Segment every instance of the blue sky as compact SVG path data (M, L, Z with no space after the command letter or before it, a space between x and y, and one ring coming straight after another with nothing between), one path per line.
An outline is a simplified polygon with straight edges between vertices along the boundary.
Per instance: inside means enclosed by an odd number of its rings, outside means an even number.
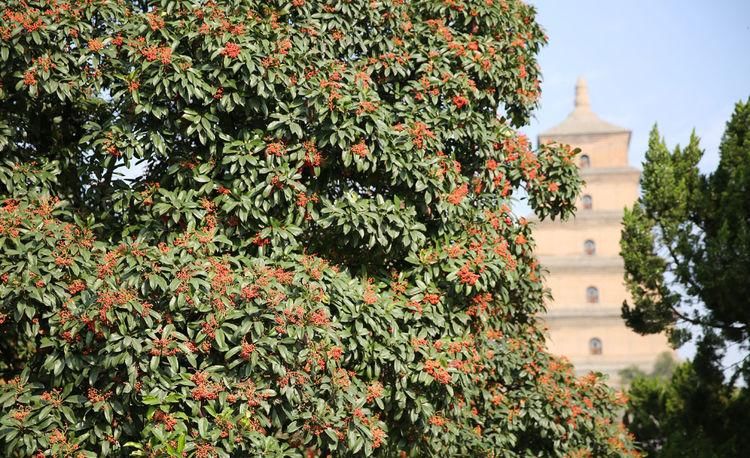
M592 107L603 119L631 130L630 163L641 169L650 129L656 122L669 147L686 144L694 128L706 153L700 165L703 172L712 172L718 164L718 147L725 125L737 101L750 97L750 1L626 0L529 0L538 10L537 19L549 35L549 44L541 52L539 60L543 74L541 105L529 127L520 129L535 141L538 133L562 121L572 109L575 82L579 74L587 79ZM741 353L732 348L724 361L726 366L739 359ZM679 353L683 358L694 355L694 346L689 344L680 349Z
M750 1L638 0L603 1L583 0L529 0L538 9L537 19L549 35L549 45L542 50L539 59L543 75L541 104L530 126L522 130L535 141L537 133L562 121L572 109L575 80L580 74L588 80L592 109L604 119L633 131L630 149L630 163L640 168L651 127L656 122L668 145L685 144L694 127L706 152L700 168L704 171L713 171L718 163L718 146L725 125L737 100L750 98Z

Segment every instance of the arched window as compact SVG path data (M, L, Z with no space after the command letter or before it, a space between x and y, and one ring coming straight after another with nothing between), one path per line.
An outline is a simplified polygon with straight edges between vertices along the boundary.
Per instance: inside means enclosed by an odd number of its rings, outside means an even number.
M600 355L602 354L603 346L601 339L594 337L589 340L589 351L591 355Z
M582 198L582 208L586 210L588 210L592 209L592 197L589 195L584 195Z
M583 168L589 168L591 165L590 157L585 154L580 156L580 167Z
M586 301L593 304L599 302L599 291L596 287L592 286L591 286L586 289Z
M592 255L596 254L596 245L594 241L592 240L586 240L584 243L584 251L586 255Z

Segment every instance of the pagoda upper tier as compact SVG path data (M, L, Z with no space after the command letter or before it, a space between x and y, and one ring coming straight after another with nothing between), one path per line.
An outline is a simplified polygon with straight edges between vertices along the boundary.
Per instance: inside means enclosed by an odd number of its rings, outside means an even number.
M577 82L575 89L575 102L573 111L559 124L539 134L539 144L554 141L566 143L582 148L591 168L629 168L628 159L628 149L631 135L631 131L603 120L591 109L586 80L581 77Z

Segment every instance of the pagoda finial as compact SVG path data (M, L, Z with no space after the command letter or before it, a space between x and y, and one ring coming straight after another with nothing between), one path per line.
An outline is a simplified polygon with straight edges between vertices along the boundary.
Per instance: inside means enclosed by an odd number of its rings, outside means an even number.
M587 83L585 79L581 75L577 81L576 85L575 96L575 110L590 110L590 104Z

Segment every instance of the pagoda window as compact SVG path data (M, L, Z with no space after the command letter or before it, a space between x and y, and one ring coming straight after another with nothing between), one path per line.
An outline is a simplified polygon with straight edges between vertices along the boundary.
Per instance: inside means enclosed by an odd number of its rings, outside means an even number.
M590 256L596 254L596 245L594 241L592 240L586 240L584 243L584 250L585 254Z
M589 195L584 195L582 198L582 208L586 210L588 210L592 209L592 197Z
M594 337L589 340L589 353L592 355L600 355L602 354L603 346L601 339Z
M586 301L589 303L596 304L594 303L599 303L599 289L593 286L591 286L587 288L586 293Z
M585 154L580 156L580 168L589 168L591 165L590 157Z

